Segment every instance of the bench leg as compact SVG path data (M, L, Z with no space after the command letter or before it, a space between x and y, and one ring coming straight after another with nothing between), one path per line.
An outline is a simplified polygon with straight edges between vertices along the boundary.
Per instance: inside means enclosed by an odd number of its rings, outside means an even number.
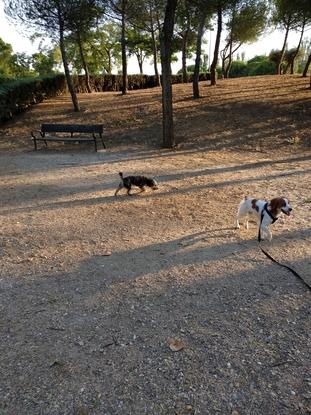
M36 139L34 139L34 143L35 151L37 151L37 143Z
M100 139L101 137L102 144L104 148L105 150L106 148L106 146L103 139L102 134L100 134Z
M97 152L97 142L95 137L94 140L95 152Z
M44 142L47 148L48 144L47 146L47 141L45 139Z

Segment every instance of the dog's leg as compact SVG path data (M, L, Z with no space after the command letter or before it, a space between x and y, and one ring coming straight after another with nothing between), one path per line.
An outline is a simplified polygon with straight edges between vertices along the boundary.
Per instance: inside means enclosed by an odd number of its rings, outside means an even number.
M246 228L248 231L249 227L249 222L248 217L247 217L244 223L245 230Z
M262 239L266 239L267 237L268 241L271 241L272 239L272 234L270 230L267 226L261 226L260 229L261 234L262 238Z
M123 188L123 184L122 186L121 182L115 192L114 196L117 196L118 192Z
M268 229L270 228L266 228L267 237L269 241L270 243L272 239L272 232Z
M130 187L127 187L127 194L128 196L132 196L131 192L130 194L131 189L131 185Z
M146 191L146 189L143 185L141 188L140 186L140 192L138 193L141 193Z
M236 223L236 228L239 229L240 229L240 222L239 224L240 219L242 219L245 215L239 210L237 214Z

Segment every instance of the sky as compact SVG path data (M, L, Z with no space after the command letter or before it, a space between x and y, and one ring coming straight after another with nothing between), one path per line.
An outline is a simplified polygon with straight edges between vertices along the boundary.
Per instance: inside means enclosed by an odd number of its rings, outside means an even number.
M15 26L8 22L3 9L3 2L0 0L0 38L7 43L11 44L14 52L25 52L29 55L38 51L39 39L33 43ZM250 45L245 45L241 46L239 53L245 52L245 59L247 60L257 55L268 55L271 49L281 49L283 40L283 32L272 30L263 36L256 42ZM205 48L204 52L211 56L213 51L213 47L215 39L215 31L210 31L205 34L208 44L203 48ZM299 38L299 33L295 32L290 32L288 42L288 47L290 48L297 45ZM139 73L139 68L135 58L130 58L128 69L129 74ZM153 66L150 64L145 64L144 69L144 73L149 74L153 74ZM175 73L181 68L181 63L172 63L172 72ZM192 62L188 60L187 64L194 64L194 58ZM310 31L305 35L311 37Z

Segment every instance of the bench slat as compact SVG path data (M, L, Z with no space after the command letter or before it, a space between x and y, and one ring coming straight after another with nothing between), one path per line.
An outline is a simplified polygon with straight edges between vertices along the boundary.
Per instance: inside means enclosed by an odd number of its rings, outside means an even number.
M70 137L64 137L50 136L46 135L43 137L39 137L35 139L38 141L61 141L63 142L68 141L72 142L79 141L84 141L93 142L95 138L91 137L82 137L78 136Z
M88 124L89 125L83 124L42 124L41 129L42 133L55 132L67 132L72 133L76 132L85 133L97 133L102 134L103 132L103 125L101 124L94 124L96 125Z

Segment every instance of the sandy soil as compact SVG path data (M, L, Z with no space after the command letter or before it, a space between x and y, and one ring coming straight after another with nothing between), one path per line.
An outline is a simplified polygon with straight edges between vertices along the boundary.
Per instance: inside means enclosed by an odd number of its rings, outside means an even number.
M201 85L203 97L195 101L191 99L191 85L174 85L175 124L178 147L175 151L161 149L161 97L159 89L131 92L125 98L113 92L79 96L83 112L73 114L68 96L62 96L36 106L0 128L0 232L1 236L0 305L0 415L68 414L147 415L225 414L238 415L285 414L311 414L311 305L311 294L292 274L269 261L258 250L255 224L247 231L233 228L238 203L245 194L267 199L281 194L289 197L294 208L292 218L283 217L272 227L274 240L263 244L275 258L293 267L311 284L311 233L310 229L311 177L310 147L311 97L307 79L285 76L220 81L216 89ZM103 122L107 127L106 135L107 151L94 152L92 145L53 145L34 153L28 132L45 122ZM159 191L115 198L119 170L129 174L144 174L156 177L160 184ZM175 352L169 348L169 339L180 340L182 350Z

